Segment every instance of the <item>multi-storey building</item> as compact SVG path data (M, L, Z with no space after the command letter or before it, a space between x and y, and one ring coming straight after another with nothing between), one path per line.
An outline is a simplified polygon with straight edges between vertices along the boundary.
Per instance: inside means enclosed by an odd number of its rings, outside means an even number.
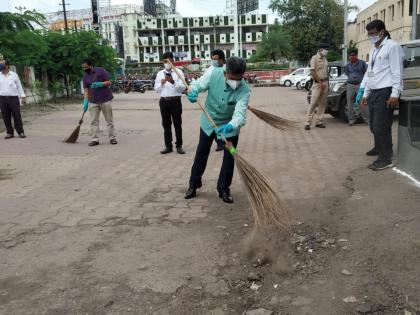
M121 37L121 27L122 21L121 19L123 14L134 13L143 14L143 7L139 5L129 4L123 5L116 5L100 7L99 13L100 15L101 29L101 33L104 38L108 40L109 44L115 49L123 53L122 49L119 49L121 44L120 35ZM74 28L74 24L73 20L77 20L77 29L92 30L92 11L90 7L89 9L71 10L67 11L68 26L69 30ZM61 13L54 12L45 14L50 27L56 30L64 31L64 27L63 14Z
M372 46L368 39L366 28L367 24L376 19L384 20L387 30L390 32L392 39L402 44L406 43L410 40L412 27L412 0L379 0L358 14L355 22L350 24L349 25L349 42L351 41L357 45L359 53L359 59L368 60Z
M124 39L124 46L125 58L142 62L158 62L165 51L173 51L180 60L192 60L196 58L205 59L210 59L212 50L217 48L224 50L227 57L235 55L234 50L234 22L232 16L219 16L197 17L188 18L175 15L164 18L147 17L137 14L125 14L122 20ZM256 46L262 39L263 33L268 31L267 15L249 14L240 16L240 49L242 57L247 58L256 52Z

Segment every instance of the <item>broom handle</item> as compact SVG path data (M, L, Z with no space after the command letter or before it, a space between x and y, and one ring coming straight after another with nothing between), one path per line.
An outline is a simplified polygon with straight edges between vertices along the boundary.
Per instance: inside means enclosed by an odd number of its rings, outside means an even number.
M181 75L179 71L173 64L170 60L167 60L177 75L188 89L190 88L189 84L186 82L185 78ZM197 100L197 102L200 107L208 119L215 129L218 129L218 127L214 121L205 109L201 102ZM226 143L228 142L224 135L222 134L220 134L224 142Z

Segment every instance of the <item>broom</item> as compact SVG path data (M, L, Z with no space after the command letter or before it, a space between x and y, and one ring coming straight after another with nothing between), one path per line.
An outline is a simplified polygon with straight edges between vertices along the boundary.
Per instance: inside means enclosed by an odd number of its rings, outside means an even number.
M269 226L275 226L290 231L290 215L285 201L279 198L268 179L237 153L231 142L228 142L224 135L220 134L228 151L233 155L235 162L240 174L253 212L254 222L254 230L260 230ZM215 129L218 128L214 121L202 105L200 101L197 102L201 109ZM180 74L178 69L169 61L172 67L179 77L188 88L189 86L184 77Z
M86 111L84 111L80 120L79 121L78 125L67 139L64 140L64 142L69 143L75 143L77 140L79 135L80 129L81 126L83 122L83 118Z
M250 106L248 106L248 109L256 116L271 126L275 128L283 131L291 128L296 128L298 125L296 121L294 121L274 115L270 113L265 112Z

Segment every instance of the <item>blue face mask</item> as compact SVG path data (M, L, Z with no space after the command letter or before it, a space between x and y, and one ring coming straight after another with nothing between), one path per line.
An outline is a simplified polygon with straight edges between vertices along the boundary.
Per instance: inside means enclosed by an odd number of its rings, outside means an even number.
M0 63L0 70L1 72L4 68L6 66L2 63Z

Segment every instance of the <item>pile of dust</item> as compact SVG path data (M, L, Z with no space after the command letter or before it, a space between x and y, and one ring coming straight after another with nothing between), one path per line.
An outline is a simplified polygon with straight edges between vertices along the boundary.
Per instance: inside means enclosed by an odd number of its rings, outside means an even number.
M244 239L243 244L243 254L255 265L263 266L264 265L270 265L275 272L288 274L293 272L294 270L292 259L293 255L293 250L290 244L290 234L289 234L283 230L273 228L269 229L266 229L262 231L254 231Z

